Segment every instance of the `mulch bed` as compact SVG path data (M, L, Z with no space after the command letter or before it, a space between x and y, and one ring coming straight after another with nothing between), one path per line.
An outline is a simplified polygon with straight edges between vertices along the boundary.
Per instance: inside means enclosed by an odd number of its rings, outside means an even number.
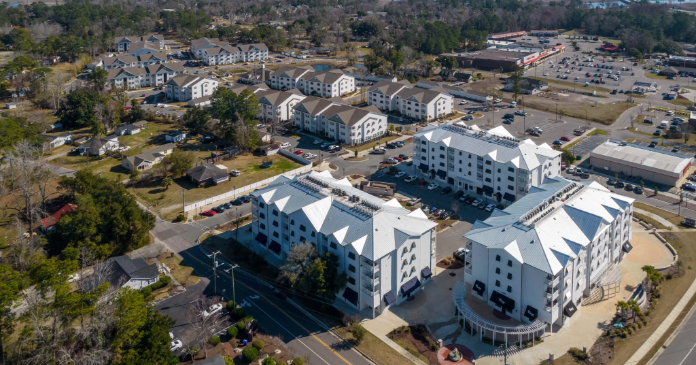
M401 327L396 329L389 333L388 337L397 343L401 341L411 344L414 348L406 349L411 351L415 350L426 358L427 358L430 365L438 365L437 352L438 349L434 351L431 347L431 343L435 343L427 329L422 325L415 325L417 326ZM403 330L409 327L409 331Z
M456 262L452 264L448 265L441 261L436 263L436 266L440 268L454 270L463 268L464 265L460 262Z

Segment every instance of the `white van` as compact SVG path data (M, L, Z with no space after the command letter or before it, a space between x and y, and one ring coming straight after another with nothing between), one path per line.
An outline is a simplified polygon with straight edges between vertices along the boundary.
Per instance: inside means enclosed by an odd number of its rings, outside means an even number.
M669 122L667 121L663 121L660 123L660 127L663 128L667 128L669 126Z

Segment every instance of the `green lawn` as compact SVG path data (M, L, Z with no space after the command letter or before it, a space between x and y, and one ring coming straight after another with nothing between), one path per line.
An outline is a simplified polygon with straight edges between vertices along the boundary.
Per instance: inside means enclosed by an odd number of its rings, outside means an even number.
M687 99L681 99L677 98L677 99L668 100L668 103L679 106L687 107L695 105L693 104L695 103L691 100Z
M175 184L165 190L160 184L160 179L150 183L142 182L128 189L140 200L146 205L154 205L153 210L159 213L165 208L175 205L180 205L175 208L164 209L163 219L173 218L182 211L180 204L182 204L182 190L186 192L185 197L187 204L189 204L227 192L235 188L240 188L248 185L297 168L301 165L280 155L275 155L268 157L263 157L246 154L227 161L220 161L215 163L225 165L229 171L235 169L241 172L240 176L230 178L229 182L215 186L199 187L193 183L185 176L174 179ZM269 159L275 163L270 168L262 169L260 165L264 159ZM200 155L206 153L199 150Z
M663 80L667 80L667 77L663 75L659 75L659 74L648 71L645 73L645 77L653 79Z
M368 331L361 343L355 346L364 353L380 365L413 365L413 363L409 361L396 351ZM347 327L336 327L332 330L344 339L350 341L354 338Z
M602 87L592 86L583 86L586 84L580 82L576 83L569 81L561 81L547 78L537 77L531 77L531 79L536 79L544 81L550 83L548 84L553 84L565 87L569 89L574 89L578 91L583 91L590 92L594 91L598 92L604 92L608 93L612 90Z

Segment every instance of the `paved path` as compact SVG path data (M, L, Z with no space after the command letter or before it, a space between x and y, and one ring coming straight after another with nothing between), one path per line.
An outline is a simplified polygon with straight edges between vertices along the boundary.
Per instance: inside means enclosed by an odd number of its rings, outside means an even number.
M647 355L650 350L669 329L692 297L696 292L696 279L670 313L653 333L625 364L636 364ZM687 362L681 361L683 362L676 361L673 355L676 351L668 352L665 351L664 357L671 358L669 364L681 365L686 364L691 364L696 363L693 361ZM674 346L679 346L685 341L684 337L688 338L694 336L693 331L691 334L684 332L676 337L680 339ZM686 361L686 357L693 356L691 353L682 358ZM693 324L690 318L688 322ZM661 360L658 364L664 364ZM693 339L691 343L693 346Z
M680 228L662 217L658 215L638 208L634 208L634 211L642 215L647 216L655 220L666 227L673 229L674 231L678 231L681 229Z

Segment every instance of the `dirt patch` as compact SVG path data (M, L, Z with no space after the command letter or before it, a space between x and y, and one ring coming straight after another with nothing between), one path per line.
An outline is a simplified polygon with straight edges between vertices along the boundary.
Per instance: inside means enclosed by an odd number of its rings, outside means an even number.
M437 352L439 348L427 329L422 325L416 325L414 326L403 326L396 329L389 333L388 337L398 344L406 349L410 353L418 358L427 364L434 365L439 364L437 357Z
M542 95L530 96L526 96L523 100L524 106L552 113L556 113L557 109L559 115L577 118L583 120L586 118L591 121L607 125L612 125L624 111L637 105L636 104L624 102L604 102L599 98L571 93L553 93L549 92Z
M464 265L460 262L456 262L449 264L446 263L442 260L435 265L438 267L444 269L451 270L455 270L463 268Z

